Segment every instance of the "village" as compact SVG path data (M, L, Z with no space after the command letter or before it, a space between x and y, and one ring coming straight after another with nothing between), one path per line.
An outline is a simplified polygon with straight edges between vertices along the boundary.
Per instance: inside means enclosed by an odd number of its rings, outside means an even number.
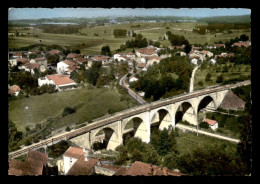
M180 177L191 176L216 176L251 175L251 114L251 24L236 16L241 23L232 23L233 19L219 17L219 22L203 19L164 17L148 17L101 18L83 19L72 18L68 25L50 20L24 19L11 21L8 30L8 99L8 163L8 175L22 176L27 175L59 176L57 175L74 176L176 176Z

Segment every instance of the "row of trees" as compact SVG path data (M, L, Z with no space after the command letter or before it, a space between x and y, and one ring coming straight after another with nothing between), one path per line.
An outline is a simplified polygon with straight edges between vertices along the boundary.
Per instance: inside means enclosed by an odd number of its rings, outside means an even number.
M79 29L81 29L81 26L73 25L68 25L64 26L58 25L44 25L40 26L40 27L44 33L48 33L61 34L75 34L79 32Z
M136 39L129 40L128 39L125 43L126 48L132 48L136 47L141 48L146 47L148 46L148 42L146 38L144 38L142 34L138 34L135 38Z
M113 34L115 37L116 38L126 37L127 30L123 29L114 29L113 32Z
M194 32L195 32L199 34L204 35L206 34L206 30L210 31L208 32L221 33L226 30L239 29L247 29L251 28L251 25L249 24L235 24L219 23L210 23L206 26L202 25L203 26L196 26L195 30L194 28L193 31Z
M180 46L181 45L185 45L184 51L187 53L189 53L191 49L191 45L190 45L188 40L182 35L181 36L173 34L169 31L168 32L167 30L166 35L168 35L168 39L171 43L171 44L176 46L176 45Z

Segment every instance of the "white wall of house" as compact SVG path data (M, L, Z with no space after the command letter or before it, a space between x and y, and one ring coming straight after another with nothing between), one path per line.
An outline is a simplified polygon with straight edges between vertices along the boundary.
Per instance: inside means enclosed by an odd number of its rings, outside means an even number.
M11 58L13 59L9 59L9 61L12 67L17 65L17 61L16 58Z
M138 80L136 77L133 77L129 79L129 81L130 83Z
M38 78L38 85L41 86L45 84L47 85L51 84L56 86L57 87L55 83L51 80L50 80L46 77L45 76L43 81L41 78Z
M61 62L57 63L57 67L56 72L59 74L63 74L63 73L68 71L68 69L69 65L65 64L62 60Z
M78 159L74 158L63 156L64 166L64 174L68 174L67 173L77 160Z
M215 59L211 59L210 61L213 65L214 63L215 65L216 61Z
M160 62L160 61L156 59L149 59L151 60L147 60L147 65L153 65L155 61L157 64Z
M191 60L191 64L192 63L196 65L198 64L198 59L194 58Z
M218 127L218 123L213 124L215 125L209 125L212 130L216 130Z

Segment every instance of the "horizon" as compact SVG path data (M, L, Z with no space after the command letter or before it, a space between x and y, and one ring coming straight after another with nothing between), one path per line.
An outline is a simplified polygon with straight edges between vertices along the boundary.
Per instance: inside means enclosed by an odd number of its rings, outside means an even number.
M65 18L87 18L110 17L138 17L142 16L149 17L153 16L162 17L168 17L166 16L175 17L202 18L210 17L227 16L238 16L251 15L251 9L233 8L218 8L214 9L208 8L182 8L178 9L170 8L152 8L148 9L144 8L134 8L136 9L128 8L113 8L109 9L107 8L52 8L54 9L48 8L9 8L8 13L8 20L35 20L42 19Z

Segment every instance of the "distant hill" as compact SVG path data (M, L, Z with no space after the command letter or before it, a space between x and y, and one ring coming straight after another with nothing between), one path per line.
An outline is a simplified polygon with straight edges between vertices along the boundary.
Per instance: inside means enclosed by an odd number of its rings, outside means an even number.
M251 18L250 15L243 15L241 16L219 16L209 17L201 18L197 19L198 22L215 23L249 23L251 22Z

